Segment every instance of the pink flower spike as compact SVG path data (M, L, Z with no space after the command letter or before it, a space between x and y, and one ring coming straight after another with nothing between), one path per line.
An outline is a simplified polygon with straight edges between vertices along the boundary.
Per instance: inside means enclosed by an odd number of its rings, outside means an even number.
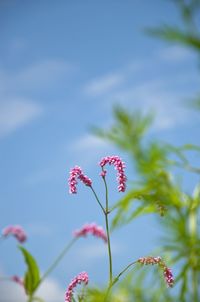
M90 223L92 224L85 224L80 230L76 230L74 233L74 235L76 238L83 237L87 236L89 234L93 235L93 236L101 238L105 242L107 242L107 236L104 230L101 226L96 225L95 223Z
M169 287L173 287L174 283L174 278L172 272L172 270L166 266L165 262L163 261L161 257L155 257L149 256L147 257L143 257L138 259L137 262L142 264L145 265L153 265L158 264L158 266L162 269L165 280L168 286Z
M7 226L7 227L3 229L2 234L5 238L6 237L10 235L12 235L21 243L25 242L27 240L27 236L25 232L21 226L17 225L10 225L12 226Z
M142 257L138 259L138 262L142 264L147 265L152 264L150 265L158 264L162 261L161 257L153 257L150 256L146 257Z
M78 274L71 282L68 287L65 295L65 302L71 302L72 300L72 298L74 290L78 284L85 283L83 284L87 285L89 280L88 275L86 272L81 272L83 273Z
M23 287L24 287L24 283L22 279L23 278L18 277L20 276L15 275L13 276L9 279L12 279L10 280L18 284Z
M91 179L87 177L87 176L83 174L83 172L81 168L77 166L76 166L70 170L70 176L68 181L69 187L69 192L73 194L77 193L77 183L78 185L77 179L79 179L87 186L91 186L92 184L92 183Z
M125 166L125 165L124 161L123 163L119 156L108 156L101 159L100 163L99 163L102 168L103 169L106 164L112 165L112 163L117 171L117 175L118 189L119 192L124 192L126 189L126 182L127 178L126 178L124 170ZM102 177L106 177L105 176L106 171L104 169L101 174Z
M170 268L166 267L165 267L163 272L165 279L166 282L169 287L173 287L174 283L174 278L172 272L172 270Z

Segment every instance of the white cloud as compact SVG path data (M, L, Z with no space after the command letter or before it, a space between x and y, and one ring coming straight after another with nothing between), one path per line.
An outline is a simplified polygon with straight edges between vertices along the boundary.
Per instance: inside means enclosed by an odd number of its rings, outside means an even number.
M97 149L103 149L108 147L108 143L104 141L105 140L99 138L94 135L91 135L87 134L79 138L73 142L72 143L71 147L72 149L77 151L81 150L81 152L83 151L87 151L91 150L93 151Z
M36 87L43 87L43 85L48 84L48 85L55 80L64 76L70 71L72 71L72 65L62 60L45 60L47 61L38 62L29 66L20 72L14 77L13 81L15 85L22 85L22 83L25 88L27 88L27 86Z
M38 296L44 299L45 301L50 302L59 302L64 301L65 289L63 289L57 281L53 279L47 279L41 286L38 290L37 295Z
M1 281L0 284L0 302L26 302L27 300L25 295L24 292L23 288L16 284L8 281Z
M112 90L118 86L123 83L124 79L124 75L119 73L111 73L95 79L90 81L85 87L84 90L88 95L93 96L97 96L108 92Z
M7 93L10 91L19 92L17 91L23 92L28 90L37 89L46 89L52 86L49 85L54 85L58 81L63 80L70 75L76 70L75 66L66 61L57 59L49 59L51 60L46 60L38 62L33 63L29 65L18 71L12 72L6 72L3 70L0 71L0 78L2 83L2 87L0 87L0 91Z
M145 113L149 113L149 111L155 112L155 122L153 128L154 131L166 130L183 124L188 120L188 116L192 114L185 108L181 105L180 101L185 99L190 92L187 91L187 96L184 88L180 83L187 82L187 79L183 79L182 75L175 75L169 79L165 78L147 80L130 86L129 84L106 94L101 100L102 110L106 111L110 109L116 102L126 108L133 110L139 110ZM188 81L192 79L189 76ZM180 84L182 88L178 88ZM173 85L176 83L177 87ZM170 88L172 84L172 88Z
M56 280L52 279L47 279L41 286L38 290L36 294L36 296L43 298L45 301L50 302L59 302L64 301L65 289L62 288ZM27 298L24 292L24 289L18 285L12 282L0 282L0 302L26 302Z
M32 101L20 98L15 98L13 99L8 99L4 101L0 100L0 138L5 136L9 134L19 128L23 126L37 117L41 114L42 110L40 106Z
M180 61L181 62L191 58L192 53L191 52L191 51L183 47L179 46L171 46L166 48L165 48L161 50L158 54L158 56L159 58L168 62L176 62L176 63Z
M78 138L72 142L67 146L68 150L71 151L71 155L72 153L74 159L80 158L78 164L84 167L90 168L90 166L94 166L94 160L96 165L96 159L100 159L103 155L111 153L114 147L108 142L95 136L96 135L82 135L84 136Z
M107 256L108 251L107 250L107 246L104 242L96 241L94 238L94 242L91 243L87 242L87 245L82 245L79 249L79 250L74 252L76 256L74 257L77 259L79 259L81 254L81 259L80 259L83 264L83 262L87 265L93 264L93 263L99 259L106 258ZM112 253L113 255L120 254L124 249L124 247L122 246L117 242L112 241Z

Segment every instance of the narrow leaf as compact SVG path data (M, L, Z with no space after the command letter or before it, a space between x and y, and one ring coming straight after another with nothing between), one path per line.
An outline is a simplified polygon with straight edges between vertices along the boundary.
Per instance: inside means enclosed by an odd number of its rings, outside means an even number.
M24 247L20 246L19 247L19 248L22 253L27 266L27 270L25 274L24 280L24 284L26 292L28 295L32 295L36 289L39 283L40 279L40 274L38 266L36 261L34 258Z

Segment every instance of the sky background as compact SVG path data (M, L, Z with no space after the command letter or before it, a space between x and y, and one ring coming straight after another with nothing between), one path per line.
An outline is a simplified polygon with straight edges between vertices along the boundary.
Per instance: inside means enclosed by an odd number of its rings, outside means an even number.
M114 104L120 104L131 110L139 109L143 112L155 111L156 119L151 131L151 136L178 145L186 143L198 143L200 119L199 114L184 105L184 101L197 94L199 81L196 56L190 51L175 45L170 45L145 35L143 31L145 27L158 25L162 23L173 24L180 24L180 16L171 1L158 0L106 1L72 1L68 0L52 1L34 1L0 0L0 168L0 229L10 224L21 224L29 236L26 246L36 258L43 272L72 236L72 232L86 222L105 223L100 211L89 189L80 184L77 195L69 195L67 184L69 169L78 163L93 182L101 197L103 188L99 174L98 161L106 155L119 154L127 163L127 175L130 180L136 177L127 156L109 144L94 137L88 129L92 126L109 127L113 122L112 109ZM92 284L104 284L107 279L107 260L106 247L101 241L89 237L77 243L40 290L41 295L51 302L63 301L64 291L71 278L81 271L87 270ZM149 254L158 244L159 233L154 217L143 217L135 221L130 225L115 232L112 239L114 263L114 272L119 272L123 266L140 256ZM23 275L25 268L15 240L10 238L0 244L0 275ZM0 283L0 302L10 301L23 302L23 292L14 284ZM110 196L113 203L121 196L116 192L115 172L110 168ZM197 178L191 177L184 181L184 190L191 191Z

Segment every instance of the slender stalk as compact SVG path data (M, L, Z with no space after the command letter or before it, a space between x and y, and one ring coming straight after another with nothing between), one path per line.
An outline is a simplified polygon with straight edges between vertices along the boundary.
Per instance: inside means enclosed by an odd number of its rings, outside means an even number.
M108 195L108 189L107 184L105 178L106 177L103 177L104 185L105 185L106 195L106 211L104 212L105 216L106 226L106 230L108 242L108 247L109 263L109 287L112 283L113 278L112 265L112 254L111 250L110 235L109 227L108 216L109 212Z
M192 244L191 258L192 258L194 262L192 268L192 280L193 296L194 302L198 302L199 301L198 296L198 282L197 263L197 257L195 249L195 245L197 238L197 207L195 203L194 203L190 211L189 218L189 226L191 237L191 246Z
M105 210L100 201L95 191L91 185L90 187L95 197L95 199L96 199L104 214L105 214Z
M33 300L33 296L31 294L28 298L27 302L32 302Z
M106 228L107 237L108 241L108 246L109 262L109 284L113 283L112 282L112 260L111 245L110 240L109 227L108 218L108 214L105 214Z
M115 282L116 283L121 276L123 274L133 265L137 263L137 261L135 261L131 263L124 268L117 276L114 280L113 286Z
M44 274L40 280L40 281L37 287L38 287L55 268L58 264L63 258L67 252L75 242L78 238L74 237L65 247L56 259L50 266Z
M112 281L112 284L111 282L106 292L106 294L104 298L104 302L106 302L108 298L111 288L115 285L115 282L116 284L121 276L122 275L133 265L137 263L137 261L135 261L131 263L124 268Z

